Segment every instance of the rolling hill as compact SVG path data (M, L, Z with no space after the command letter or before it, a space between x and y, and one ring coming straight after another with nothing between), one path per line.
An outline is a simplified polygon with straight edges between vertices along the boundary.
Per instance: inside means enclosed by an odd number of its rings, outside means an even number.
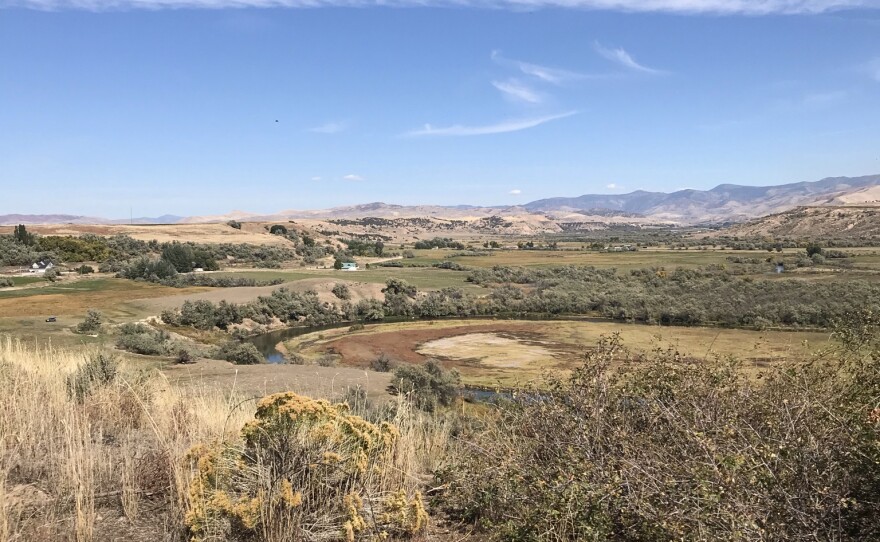
M170 214L155 218L109 219L69 215L0 215L0 225L27 224L176 224L221 223L230 220L258 222L304 219L323 220L370 217L385 218L417 218L426 217L463 220L477 220L490 217L514 217L527 221L551 221L569 223L620 222L694 224L715 222L744 222L758 217L781 213L797 207L834 206L880 206L880 174L860 177L835 177L813 182L803 182L772 186L752 186L723 184L709 190L682 190L671 193L640 191L623 194L589 194L576 197L558 197L538 200L519 206L474 206L398 205L378 202L319 210L302 210L290 209L270 214L264 214L236 211L221 215L183 217Z

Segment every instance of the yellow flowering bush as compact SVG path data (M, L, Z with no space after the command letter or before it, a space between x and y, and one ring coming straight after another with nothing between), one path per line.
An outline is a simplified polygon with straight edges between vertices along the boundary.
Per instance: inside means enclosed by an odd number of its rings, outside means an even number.
M267 396L258 403L255 417L242 428L240 446L220 445L195 447L190 453L194 474L190 494L190 510L185 520L194 541L223 540L383 540L391 536L400 539L422 535L427 526L428 517L419 494L410 497L400 483L400 476L389 475L399 434L395 426L386 422L375 424L351 413L347 405L312 399L289 392Z

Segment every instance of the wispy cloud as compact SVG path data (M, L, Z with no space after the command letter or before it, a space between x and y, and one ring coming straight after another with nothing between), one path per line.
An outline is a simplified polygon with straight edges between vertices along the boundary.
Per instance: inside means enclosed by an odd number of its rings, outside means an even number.
M523 119L502 121L494 124L478 126L455 125L437 128L427 124L421 129L409 132L403 135L409 137L438 136L471 136L497 134L519 131L539 126L546 123L575 115L578 111L570 111L565 113L547 116Z
M601 78L607 76L586 74L559 68L546 66L507 58L502 55L500 51L496 50L491 53L492 60L501 65L512 67L519 70L525 74L555 85L562 85L569 82L594 78Z
M324 134L336 134L344 131L348 129L347 123L343 122L326 122L328 123L308 129L310 132Z
M510 100L532 104L538 104L543 102L543 97L536 91L521 82L514 79L510 79L505 81L493 81L492 85L501 92L506 97Z
M311 176L311 181L317 182L322 180L322 177L320 176L313 176L312 178Z
M509 191L510 196L511 195L519 195L523 192L519 189L513 189Z
M614 190L617 189L617 185L615 183L611 183L606 185L606 188L610 190Z
M343 177L343 180L350 181L364 181L365 179L363 176L355 174L348 174Z
M538 0L0 0L0 7L21 7L44 10L62 10L75 9L95 11L137 9L172 9L187 8L210 9L233 8L306 8L339 7L422 7L426 6L441 7L521 10L526 9L559 8L632 12L659 12L689 14L761 15L780 14L812 14L851 8L878 8L877 0Z
M662 70L650 68L639 63L623 48L617 48L611 49L603 47L599 42L595 42L594 47L599 55L630 70L643 73L655 75L662 75L668 73Z

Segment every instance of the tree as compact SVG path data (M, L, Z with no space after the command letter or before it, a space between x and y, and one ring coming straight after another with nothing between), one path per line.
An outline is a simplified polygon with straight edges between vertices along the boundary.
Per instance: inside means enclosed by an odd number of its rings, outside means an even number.
M25 225L19 224L14 228L13 235L13 240L17 243L29 246L35 244L35 236L27 231Z
M285 235L288 233L288 229L284 225L276 224L271 226L269 232L274 235Z
M341 259L337 258L334 261L334 266L333 264L334 269L339 270L341 270L343 266L343 263Z
M386 280L386 287L381 290L386 296L390 294L395 295L402 294L412 298L416 297L417 289L415 286L402 279L394 278Z
M384 247L384 243L381 241L377 241L375 244L375 252L376 256L381 256L383 255Z
M89 309L85 320L77 325L76 332L82 334L90 334L98 332L100 330L102 323L102 314L98 311L93 309Z
M227 225L235 229L241 230L242 226L243 225L239 222L234 220L227 221Z
M351 294L349 289L346 285L341 283L337 283L332 287L332 292L338 299L343 300L347 300L351 298Z
M806 247L806 252L808 257L812 257L815 254L822 254L823 250L821 246L817 243L808 243Z
M162 251L162 258L173 266L178 273L187 273L193 271L194 254L193 249L188 245L176 242L165 245Z

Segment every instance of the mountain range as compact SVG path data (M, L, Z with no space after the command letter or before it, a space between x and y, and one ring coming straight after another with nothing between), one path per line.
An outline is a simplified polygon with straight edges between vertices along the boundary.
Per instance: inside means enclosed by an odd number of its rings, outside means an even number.
M538 200L518 206L473 206L393 205L379 202L320 210L285 210L269 215L237 211L222 215L184 217L173 215L132 219L109 219L62 214L30 215L12 214L0 216L0 225L64 223L81 224L167 224L225 222L229 220L256 221L311 219L432 217L454 219L471 219L500 216L542 215L552 219L565 221L592 220L620 221L625 220L689 224L716 222L739 222L800 207L835 205L844 206L861 205L880 206L880 174L860 177L832 177L813 182L803 182L771 186L754 186L723 184L709 190L681 190L670 193L637 190L626 194L589 194L576 197L558 197Z

